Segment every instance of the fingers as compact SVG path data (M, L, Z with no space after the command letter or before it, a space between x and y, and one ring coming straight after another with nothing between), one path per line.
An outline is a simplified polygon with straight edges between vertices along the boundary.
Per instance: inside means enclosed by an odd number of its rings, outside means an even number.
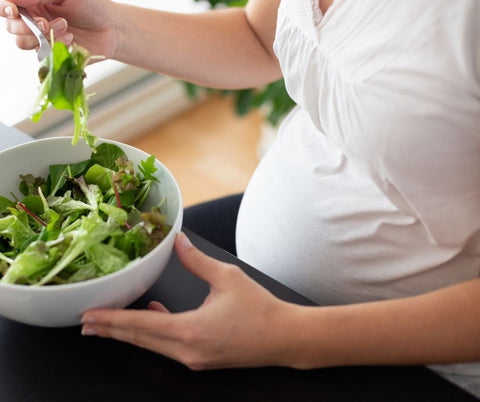
M34 17L35 21L40 29L45 35L49 36L49 32L53 30L55 36L63 35L67 30L68 26L67 21L63 18L57 18L49 22L45 18L41 17ZM6 27L8 32L15 35L33 35L30 29L20 18L8 18L6 21Z
M73 40L73 34L67 31L68 27L67 19L61 18L57 18L47 23L47 38L50 38L50 31L53 31L54 39L55 41L59 41L64 43L69 46Z
M28 26L19 18L13 19L9 18L6 22L6 27L8 32L15 35L26 35L33 36L32 32ZM49 25L48 21L44 18L36 17L35 21L42 32L47 35L49 31Z
M146 327L148 322L148 317L145 313L151 314L154 312L137 312L132 315L132 311L126 310L114 311L94 310L94 311L86 313L82 319L83 326L82 329L82 335L96 335L102 337L107 337L130 343L145 348L148 343Z
M38 41L26 24L18 17L18 10L15 4L8 2L0 2L0 16L5 17L6 19L6 28L8 32L16 36L16 43L19 48L26 50L35 49L38 45ZM50 33L52 30L55 40L64 42L68 45L72 42L73 36L71 33L67 32L68 26L66 19L62 18L56 18L50 21L42 17L36 16L34 18L41 31L50 39Z
M67 31L68 26L66 20L62 18L58 18L50 22L43 18L34 18L43 33L49 40L51 30L53 30L55 41L61 41L68 45L73 41L73 35ZM14 20L10 19L7 22L7 31L15 35L16 35L16 43L19 48L26 50L35 49L38 45L38 41L27 26L19 19Z
M215 286L222 276L225 271L231 269L233 265L231 265L208 256L193 246L187 236L182 232L177 235L175 243L175 249L182 264L191 272L195 275L206 281L211 285Z
M176 336L175 331L178 331L178 325L171 319L171 315L159 311L137 310L108 310L98 309L86 312L82 318L82 335L93 335L106 338L110 338L125 342L160 353L168 355L172 352L172 343L175 343ZM154 308L158 308L162 304L156 303Z
M155 311L168 313L169 312L167 308L161 303L156 301L151 301L148 305L148 309L151 310Z
M16 18L18 15L18 11L16 5L10 2L6 1L2 1L0 0L0 16L6 18Z

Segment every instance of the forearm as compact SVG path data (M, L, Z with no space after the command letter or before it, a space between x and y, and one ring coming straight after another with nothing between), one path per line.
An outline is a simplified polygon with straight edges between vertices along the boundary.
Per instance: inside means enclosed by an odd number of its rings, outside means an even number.
M245 9L233 8L196 14L181 14L150 10L119 4L117 11L119 16L115 20L117 24L117 52L114 57L119 60L127 63L206 86L221 88L241 88L258 86L281 77L279 66L271 48L271 43L263 43L251 25Z
M297 324L296 340L290 339L289 356L289 365L302 368L351 365L426 364L447 363L480 360L480 345L478 341L480 334L480 279L479 279L418 296L393 300L331 307L309 308L300 307L294 308L295 320Z

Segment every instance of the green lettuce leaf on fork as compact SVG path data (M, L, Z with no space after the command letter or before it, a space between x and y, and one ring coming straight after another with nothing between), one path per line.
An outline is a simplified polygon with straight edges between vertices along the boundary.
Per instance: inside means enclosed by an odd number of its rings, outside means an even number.
M88 101L88 96L85 92L83 82L86 76L85 69L92 57L88 50L75 44L69 47L61 42L55 42L52 35L52 54L44 60L39 70L39 76L41 84L38 96L35 105L36 110L30 119L37 123L50 105L59 110L68 110L72 112L74 121L74 130L72 144L75 145L82 136L86 142L94 151L97 138L89 132L87 125L89 113Z

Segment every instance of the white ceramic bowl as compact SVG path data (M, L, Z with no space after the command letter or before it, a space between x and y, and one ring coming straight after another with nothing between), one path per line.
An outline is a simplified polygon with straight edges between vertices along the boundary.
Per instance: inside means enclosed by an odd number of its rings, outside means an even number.
M114 273L92 280L70 284L50 286L29 286L0 283L0 314L13 320L27 324L48 327L60 327L78 325L82 314L86 310L99 307L122 308L130 304L146 292L159 277L169 261L172 252L175 237L181 228L183 212L181 194L176 180L166 167L156 160L158 183L153 186L151 192L144 205L145 209L157 204L164 196L167 200L167 222L173 227L166 238L154 249L141 259ZM71 137L58 137L33 141L10 148L0 152L0 170L2 179L0 183L0 195L9 197L11 191L21 199L18 189L19 174L31 173L37 176L47 177L49 164L70 163L88 159L91 153L91 149L81 141L74 147L71 143ZM99 140L99 143L106 142L119 146L136 166L150 155L138 149L115 141Z

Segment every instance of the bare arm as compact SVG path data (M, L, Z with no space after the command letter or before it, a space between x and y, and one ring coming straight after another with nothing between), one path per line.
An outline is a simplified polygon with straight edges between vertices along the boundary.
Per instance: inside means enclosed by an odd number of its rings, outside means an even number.
M113 56L118 60L204 85L226 88L237 88L257 86L278 79L281 75L277 60L273 53L272 46L275 28L277 0L252 0L246 9L238 8L219 10L196 14L180 14L149 10L123 5L118 7L119 17L114 20L119 39L117 53Z
M299 324L303 329L297 342L298 346L294 366L303 368L325 366L379 364L425 364L448 363L480 360L480 347L478 340L480 333L480 279L476 279L419 296L394 300L325 308L302 308L297 311Z

